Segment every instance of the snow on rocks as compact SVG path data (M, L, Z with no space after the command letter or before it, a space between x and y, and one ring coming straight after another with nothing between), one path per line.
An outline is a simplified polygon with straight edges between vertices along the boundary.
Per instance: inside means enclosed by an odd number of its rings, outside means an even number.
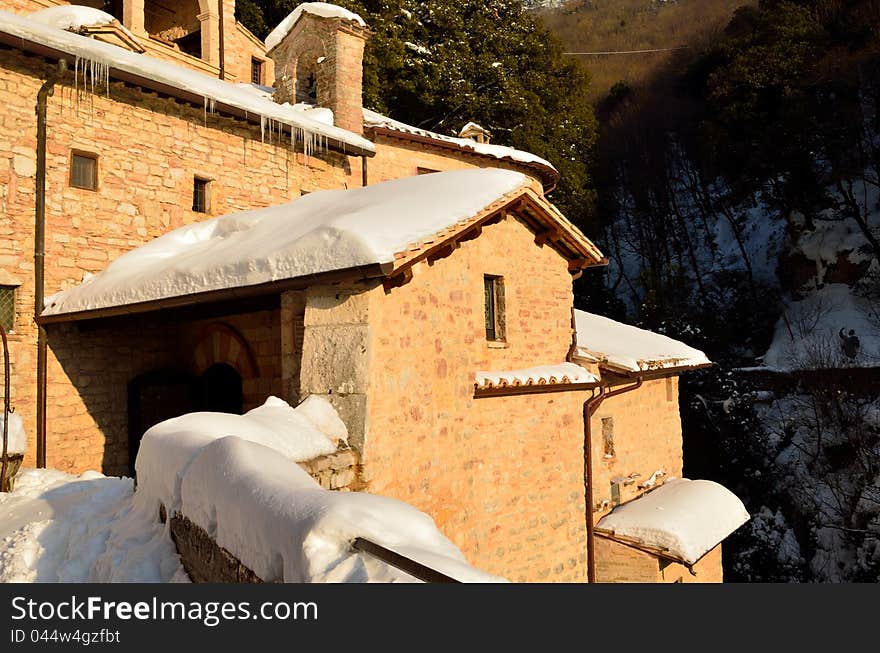
M789 302L776 326L772 343L763 357L764 367L781 371L806 370L853 367L880 367L880 323L877 319L875 306L871 300L858 296L848 284L830 284L812 292L805 298ZM844 341L852 329L858 345L847 348Z
M586 384L599 382L597 378L581 366L571 363L564 363L557 365L537 366L520 370L489 372L481 371L476 373L475 384L477 389L484 389L501 388L511 386L551 385L556 384Z
M453 144L461 148L498 159L506 159L521 163L541 165L552 170L557 170L550 162L534 154L506 146L483 143L479 143L468 138L448 136L409 125L393 119L368 109L363 109L364 127L377 127L437 140Z
M358 537L365 538L463 581L472 582L501 580L472 568L454 544L440 533L429 516L402 502L389 498L358 492L334 492L321 489L314 480L294 463L265 446L233 437L213 441L202 449L187 470L182 483L182 513L209 533L214 539L266 582L412 582L413 578L367 554L352 550L351 543Z
M170 511L179 510L180 504L181 484L189 466L203 448L215 440L230 436L260 444L274 451L282 458L296 462L306 461L336 451L338 442L346 440L347 434L345 427L327 400L313 395L296 409L277 397L271 397L262 405L242 415L207 412L190 413L158 423L145 433L141 442L135 465L139 483L139 497L153 501L151 508L157 515L160 502Z
M712 364L703 352L663 335L618 322L611 319L575 309L575 318L577 347L574 355L591 362L598 362L604 366L628 372L642 372L661 369L708 366Z
M119 257L104 270L75 287L47 298L44 314L51 315L118 306L221 289L241 287L324 272L394 262L395 255L437 233L479 214L482 210L527 184L524 174L500 169L472 169L403 178L357 189L315 192L283 205L235 213L179 228Z
M597 523L596 531L636 541L646 546L661 550L688 564L693 564L750 518L742 502L732 493L720 484L706 480L670 479L656 489L617 507Z
M363 28L367 27L366 23L360 15L333 4L322 2L309 2L298 5L267 37L265 43L267 52L275 48L294 27L304 13L327 18L337 18L354 23Z
M8 437L7 446L7 455L23 454L26 449L26 435L21 417L16 413L11 413L9 416L7 436ZM2 437L2 431L4 418L0 410L0 437Z
M166 528L157 521L156 514L136 510L132 503L133 483L131 479L107 478L94 471L75 476L52 470L29 469L19 473L13 493L0 493L0 582L158 582L187 580Z
M260 118L265 129L273 134L285 127L291 137L303 141L306 152L317 150L329 139L365 152L374 152L375 148L370 141L349 131L326 124L289 105L280 105L268 98L238 84L230 83L196 71L48 25L30 16L21 16L0 9L0 33L56 50L70 56L70 67L77 69L78 85L83 83L78 76L91 77L92 88L97 84L102 91L116 71L173 87L203 98L206 112L221 103Z

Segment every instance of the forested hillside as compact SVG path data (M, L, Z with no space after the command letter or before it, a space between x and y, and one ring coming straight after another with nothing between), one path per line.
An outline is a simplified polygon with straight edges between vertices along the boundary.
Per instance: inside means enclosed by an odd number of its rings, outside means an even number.
M602 250L612 258L604 285L579 281L580 305L637 321L702 347L719 365L712 371L686 376L681 407L685 423L686 473L723 481L746 501L754 519L726 545L727 578L745 580L877 580L880 575L880 333L880 113L879 3L874 0L766 0L739 9L718 38L678 52L640 84L619 84L597 105L601 128L597 181Z

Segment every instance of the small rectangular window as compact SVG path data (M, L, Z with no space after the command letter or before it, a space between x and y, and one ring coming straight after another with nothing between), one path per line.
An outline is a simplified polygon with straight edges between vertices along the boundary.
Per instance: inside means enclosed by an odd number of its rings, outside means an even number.
M69 181L70 186L88 190L97 190L97 156L93 154L74 152L71 154L70 177Z
M264 62L256 58L252 58L251 65L251 83L259 85L263 85L263 68Z
M15 321L15 292L16 288L13 286L0 286L0 323L6 332L10 332L14 331Z
M207 213L210 211L210 181L195 176L193 190L193 205L192 209L194 212Z
M484 300L486 335L487 340L491 342L505 342L505 335L504 293L503 278L498 276L484 275Z
M614 444L614 422L612 417L607 417L601 419L604 457L609 458L614 457L615 453Z

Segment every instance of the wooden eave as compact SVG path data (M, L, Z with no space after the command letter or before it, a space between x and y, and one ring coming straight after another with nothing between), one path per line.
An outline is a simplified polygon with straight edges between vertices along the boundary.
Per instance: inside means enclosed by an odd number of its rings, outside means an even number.
M484 160L488 159L505 161L515 165L535 171L541 179L545 192L550 193L559 181L560 175L556 169L536 162L526 162L518 161L510 157L501 158L481 153L453 142L380 126L365 126L364 135L374 141L377 136L428 145L443 149L455 151L467 155L477 157Z
M575 274L588 267L606 265L607 261L597 247L547 201L539 196L527 185L523 185L485 208L477 214L410 246L407 250L397 253L386 286L402 285L393 283L394 279L407 274L415 264L425 260L432 261L450 255L461 243L477 237L481 234L483 227L505 219L510 215L514 215L522 220L539 236L543 238L541 243L550 245L569 261L569 272ZM552 236L544 237L549 232Z
M126 33L118 21L114 21L105 25L97 26L85 27L80 30L81 34L92 37L101 36L110 36L114 37L130 50L139 53L145 52L145 49L139 43Z
M135 87L146 89L202 109L205 105L205 99L202 95L139 75L121 70L110 65L109 70L109 77ZM70 59L76 56L59 49L25 39L0 31L0 44L31 54L44 57L51 60ZM239 107L227 104L219 100L214 103L214 113L233 117L256 125L260 125L260 116ZM353 156L375 156L375 152L328 137L326 141L329 148L340 153Z

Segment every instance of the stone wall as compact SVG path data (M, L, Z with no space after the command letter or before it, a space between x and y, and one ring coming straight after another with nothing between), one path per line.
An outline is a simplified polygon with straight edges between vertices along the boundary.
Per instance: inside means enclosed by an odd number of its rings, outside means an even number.
M325 490L357 491L362 488L360 459L356 450L348 449L341 449L335 453L319 457L309 461L299 463L301 467L321 485Z
M129 471L129 442L128 383L140 375L154 370L172 369L198 375L214 362L231 364L243 378L244 411L262 404L268 395L282 395L280 361L280 316L278 309L184 322L181 326L160 316L142 317L135 320L117 319L103 325L58 325L49 327L49 382L47 388L47 466L72 473L95 469L110 475L127 475ZM237 333L250 352L247 357L232 352L230 336L215 335L229 331ZM207 360L197 361L198 351L206 351Z
M79 283L85 273L97 273L121 254L179 226L233 211L280 203L300 196L301 189L341 188L347 185L347 159L332 152L303 159L289 150L289 143L261 142L260 127L210 113L113 82L107 96L103 89L93 94L77 91L70 72L50 98L48 112L49 137L47 158L46 295ZM33 320L33 273L36 148L35 97L49 67L40 59L25 56L13 50L4 50L0 78L0 181L0 270L17 284L15 327L9 337L13 380L12 399L32 438L35 433L36 329ZM71 188L68 181L71 153L74 149L98 155L98 191ZM211 179L211 211L207 214L192 211L193 176ZM34 465L34 440L30 440L25 465ZM70 406L53 406L51 396L49 412L70 412ZM72 401L67 390L55 396L62 401ZM76 468L95 464L92 454ZM82 424L65 427L82 433ZM100 440L106 436L94 432L88 437Z
M364 476L369 491L401 499L432 515L440 529L461 548L472 565L515 581L581 581L586 580L582 405L589 392L574 392L474 399L474 373L479 370L505 370L564 362L572 342L572 289L566 260L550 246L536 246L534 233L514 217L486 227L479 238L465 242L448 258L415 266L413 280L387 294L381 287L370 291L369 320L370 388L363 453ZM501 347L487 344L484 317L484 274L504 276L508 344Z
M596 537L597 581L604 583L722 583L721 544L717 545L693 566L693 573L683 564L663 559L646 552L604 537Z

